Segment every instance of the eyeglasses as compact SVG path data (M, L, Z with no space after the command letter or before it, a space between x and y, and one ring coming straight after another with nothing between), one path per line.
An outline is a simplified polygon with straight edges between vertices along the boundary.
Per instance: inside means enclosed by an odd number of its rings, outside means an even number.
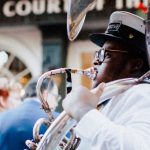
M104 61L107 55L107 52L114 53L122 53L126 54L129 52L120 50L114 50L103 48L99 49L101 50L95 52L95 56L93 64L96 65L101 65Z

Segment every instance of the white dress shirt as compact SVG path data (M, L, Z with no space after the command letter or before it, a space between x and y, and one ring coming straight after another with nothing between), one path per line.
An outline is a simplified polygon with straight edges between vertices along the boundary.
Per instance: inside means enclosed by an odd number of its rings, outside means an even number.
M134 86L122 94L113 98L99 111L95 109L90 111L82 118L78 124L75 129L76 134L81 138L81 142L77 150L150 150L150 84L141 84Z

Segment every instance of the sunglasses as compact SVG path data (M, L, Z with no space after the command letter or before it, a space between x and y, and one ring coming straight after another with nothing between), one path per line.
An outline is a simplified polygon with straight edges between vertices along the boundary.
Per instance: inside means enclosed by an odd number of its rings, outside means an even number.
M103 48L99 49L101 50L95 52L95 55L93 64L96 65L101 65L104 61L108 53L108 52L113 53L121 53L128 54L128 52L126 51L118 50L114 50Z

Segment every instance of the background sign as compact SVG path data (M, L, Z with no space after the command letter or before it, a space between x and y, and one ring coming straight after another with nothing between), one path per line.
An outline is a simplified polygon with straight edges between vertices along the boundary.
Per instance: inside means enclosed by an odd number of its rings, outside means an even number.
M65 23L66 21L67 1L69 0L0 0L0 25L8 25L35 24L48 24L61 23ZM134 11L138 6L140 2L144 2L142 3L147 6L148 0L111 0L113 1L107 0L97 0L96 6L93 9L92 17L91 18L98 15L103 16L105 13L105 17L113 11L117 9L118 10L123 10Z

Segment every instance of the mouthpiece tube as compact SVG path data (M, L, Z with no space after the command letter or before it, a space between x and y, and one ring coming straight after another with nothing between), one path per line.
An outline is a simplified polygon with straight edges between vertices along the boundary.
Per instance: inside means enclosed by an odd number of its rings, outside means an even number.
M98 71L97 68L93 67L92 67L90 68L89 68L85 70L71 69L71 73L76 73L80 75L84 75L88 77L92 80L95 80L97 76Z

